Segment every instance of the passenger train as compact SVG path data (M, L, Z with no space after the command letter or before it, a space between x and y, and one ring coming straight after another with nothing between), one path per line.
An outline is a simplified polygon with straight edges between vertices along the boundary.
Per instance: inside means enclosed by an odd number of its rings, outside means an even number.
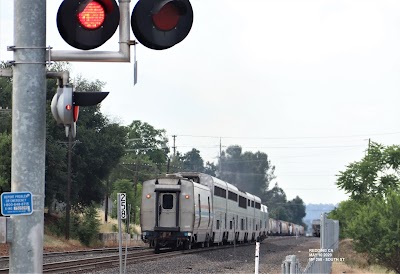
M206 174L195 172L180 172L173 174L168 174L159 178L145 181L142 188L141 217L142 240L154 247L156 253L163 247L190 249L195 245L203 247L213 244L227 244L235 241L239 243L253 241L261 241L269 235L291 235L304 233L304 227L277 220L269 219L267 206L263 205L259 197L239 189L235 186Z

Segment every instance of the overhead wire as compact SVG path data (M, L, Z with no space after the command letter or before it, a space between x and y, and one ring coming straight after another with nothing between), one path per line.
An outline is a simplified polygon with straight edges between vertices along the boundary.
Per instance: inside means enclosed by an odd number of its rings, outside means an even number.
M400 131L394 131L396 132L375 133L359 134L349 135L345 135L323 136L308 136L286 137L265 137L243 136L220 136L204 135L176 134L175 135L183 137L208 138L216 138L221 139L219 138L230 139L257 139L278 140L303 139L328 139L339 138L360 137L380 136L385 135L393 135L400 134Z

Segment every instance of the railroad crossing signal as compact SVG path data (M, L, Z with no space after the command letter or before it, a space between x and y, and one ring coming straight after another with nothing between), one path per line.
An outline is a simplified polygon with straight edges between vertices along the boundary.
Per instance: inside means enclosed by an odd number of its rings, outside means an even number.
M189 33L193 23L193 12L191 4L188 0L139 0L134 9L131 18L131 24L133 32L138 41L145 46L152 49L160 50L169 48L182 41Z
M65 41L70 45L78 49L87 50L93 49L99 47L112 37L118 27L120 20L120 13L119 8L115 0L64 0L60 6L57 15L57 26L60 34ZM169 48L182 41L189 33L193 23L193 11L189 0L139 0L134 9L131 16L131 24L132 30L138 41L148 48L160 50ZM125 20L129 20L129 18L122 18L121 23Z
M82 1L74 0L64 0L60 6L57 15L57 26L60 34L65 41L72 46L79 49L88 50L99 47L112 37L118 26L120 18L119 8L115 1L116 0L86 0Z
M90 106L98 104L110 93L108 92L74 92L72 86L66 86L57 88L57 92L54 96L51 103L51 109L53 116L57 122L57 123L65 125L65 131L67 138L69 135L69 131L71 130L72 137L76 138L76 123L78 119L79 111L79 106Z

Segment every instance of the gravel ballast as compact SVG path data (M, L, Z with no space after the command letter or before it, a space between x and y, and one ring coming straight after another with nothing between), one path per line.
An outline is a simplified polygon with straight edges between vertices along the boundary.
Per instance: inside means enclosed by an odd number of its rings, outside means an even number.
M153 274L165 273L254 273L255 263L255 244L244 246L238 246L234 249L233 247L228 249L209 251L169 258L160 259L155 261L127 265L126 273L136 273L140 274L147 273L155 273ZM281 264L287 255L297 255L303 269L307 265L309 257L309 249L319 248L319 238L293 237L272 237L264 240L260 245L259 262L259 273L281 273ZM119 273L119 267L93 272L89 272L100 274Z

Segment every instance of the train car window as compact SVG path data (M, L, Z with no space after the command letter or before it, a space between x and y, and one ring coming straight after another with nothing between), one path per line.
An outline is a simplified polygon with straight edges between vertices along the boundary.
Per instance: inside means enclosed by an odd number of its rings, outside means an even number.
M245 198L241 196L239 196L239 207L243 208L247 208L246 205L246 198Z
M226 198L226 190L221 188L217 186L214 186L214 195L217 196L221 197Z
M251 207L255 208L254 207L254 201L251 201Z
M228 199L233 200L231 201L236 201L237 203L237 199L238 195L237 194L230 191L228 191Z
M255 204L255 208L260 209L261 209L261 204L257 202Z
M217 220L216 225L216 226L217 231L220 227L220 220Z
M250 200L248 200L248 205L250 208Z
M163 208L166 209L172 209L173 207L173 195L171 194L164 194L163 197Z
M233 229L233 224L231 220L230 223L230 229Z

